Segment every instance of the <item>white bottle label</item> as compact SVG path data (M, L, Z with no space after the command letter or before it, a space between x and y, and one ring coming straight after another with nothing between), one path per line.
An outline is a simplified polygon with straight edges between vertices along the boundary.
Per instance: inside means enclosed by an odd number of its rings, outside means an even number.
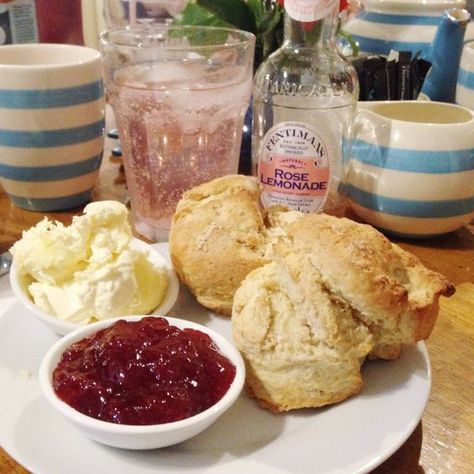
M315 128L309 124L301 122L281 122L271 128L266 134L262 142L258 167L258 177L262 190L261 197L263 206L280 204L285 205L292 209L307 213L321 211L328 194L330 171L327 147Z
M0 44L23 43L34 43L38 42L38 29L36 15L35 0L10 0L8 1L0 1Z
M296 21L306 22L310 22L318 20L328 15L336 6L339 0L285 0L284 7L289 16Z

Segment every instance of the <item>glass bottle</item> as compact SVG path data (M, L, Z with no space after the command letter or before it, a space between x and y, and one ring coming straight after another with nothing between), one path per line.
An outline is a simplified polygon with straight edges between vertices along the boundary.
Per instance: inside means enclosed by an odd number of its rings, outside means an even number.
M349 128L359 93L357 76L353 67L338 53L336 45L336 23L340 0L285 0L284 39L282 46L267 58L255 73L253 96L252 173L258 177L262 190L262 205L284 204L291 208L305 212L324 212L339 215L344 213L346 201L342 188L344 173L342 150L343 137Z

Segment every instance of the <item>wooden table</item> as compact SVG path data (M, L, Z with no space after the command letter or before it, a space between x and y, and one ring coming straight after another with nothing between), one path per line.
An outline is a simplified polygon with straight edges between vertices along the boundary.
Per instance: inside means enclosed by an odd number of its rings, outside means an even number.
M431 398L421 421L411 436L398 451L377 469L373 473L408 474L470 474L474 472L474 259L474 225L440 238L424 241L398 242L401 246L417 255L427 266L446 275L457 287L457 293L449 299L443 298L437 324L427 344L433 371L433 382ZM24 211L13 206L0 188L0 251L5 251L20 237L23 230L37 223L45 214ZM103 163L100 176L93 195L93 200L112 199L126 202L125 182L119 159L106 156ZM28 472L0 448L0 474ZM74 214L80 213L81 208L67 212L46 214L49 217L69 224ZM361 437L365 430L361 426Z

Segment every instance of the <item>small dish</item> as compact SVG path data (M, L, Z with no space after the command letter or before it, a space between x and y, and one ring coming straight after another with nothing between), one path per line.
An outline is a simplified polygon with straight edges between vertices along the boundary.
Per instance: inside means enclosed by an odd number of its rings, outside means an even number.
M78 328L82 327L80 324L60 319L43 311L35 305L33 301L27 292L26 283L18 274L18 270L14 258L10 272L10 282L13 292L20 303L36 316L35 317L48 326L52 331L61 336L65 335ZM179 280L169 261L151 245L138 239L134 238L131 242L131 248L137 250L148 251L150 261L166 269L168 280L168 290L162 302L153 312L153 314L166 315L174 305L177 299L179 291Z
M151 425L131 425L117 424L96 419L79 412L60 399L56 394L52 385L52 374L60 359L62 354L70 345L107 327L117 321L116 319L102 321L79 328L57 341L48 351L42 360L39 370L39 383L48 402L88 437L103 444L115 447L138 450L159 448L179 443L197 435L208 427L230 408L240 395L245 379L245 366L239 351L224 337L213 330L199 324L181 319L164 317L171 324L181 329L188 328L201 331L209 335L219 349L234 365L236 369L235 377L224 396L209 408L191 417L178 421L168 423ZM130 316L119 318L129 321L139 321L143 316Z

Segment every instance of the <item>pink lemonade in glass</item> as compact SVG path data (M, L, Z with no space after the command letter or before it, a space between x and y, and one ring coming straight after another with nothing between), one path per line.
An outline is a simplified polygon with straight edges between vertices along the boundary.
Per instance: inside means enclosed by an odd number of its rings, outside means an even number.
M192 58L188 61L156 63L124 67L115 72L113 84L109 86L109 100L114 110L121 141L126 177L135 230L152 241L167 240L172 215L183 192L194 186L220 176L237 172L244 116L248 107L251 85L251 75L246 67L239 65L216 66L204 58Z

